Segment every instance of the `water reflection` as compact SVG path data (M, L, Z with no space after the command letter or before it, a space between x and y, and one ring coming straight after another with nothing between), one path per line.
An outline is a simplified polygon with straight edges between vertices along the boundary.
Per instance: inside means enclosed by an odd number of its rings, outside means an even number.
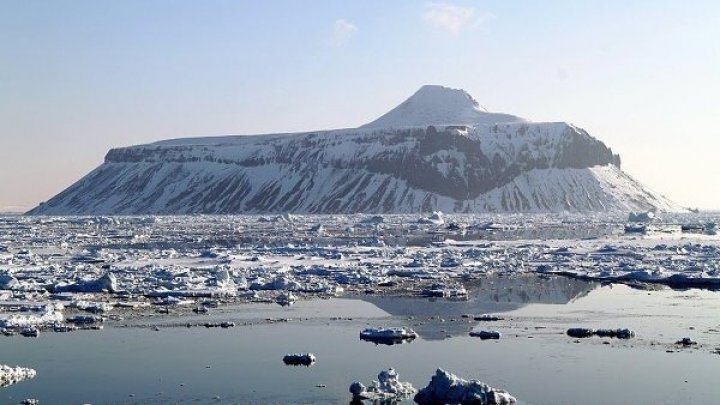
M436 322L444 322L443 318L457 318L464 314L474 315L505 312L516 310L530 304L566 304L585 296L591 291L599 287L600 283L557 276L520 275L510 276L493 275L488 277L464 284L469 292L468 298L463 300L454 299L406 297L364 296L362 300L373 304L392 315L418 318L418 322L413 324L415 331L424 339L443 339L447 337L468 334L468 324L459 322L447 322L439 329Z
M400 338L378 337L373 337L375 338L360 336L360 340L364 341L371 342L377 345L385 345L389 346L407 343L411 343L415 338Z

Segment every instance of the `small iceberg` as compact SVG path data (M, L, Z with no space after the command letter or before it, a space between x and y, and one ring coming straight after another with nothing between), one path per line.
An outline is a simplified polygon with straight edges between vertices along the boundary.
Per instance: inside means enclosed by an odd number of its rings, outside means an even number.
M420 218L418 221L419 225L420 224L443 225L445 222L443 214L441 211L435 211L428 217L424 218Z
M695 341L688 337L686 337L682 339L675 342L676 345L680 345L684 347L688 347L691 346L699 344L697 343L699 342Z
M487 322L503 321L505 318L500 316L489 314L483 314L481 315L475 316L472 318L476 321Z
M280 293L276 299L276 303L282 306L291 306L297 299L297 298L292 292L289 292L285 293Z
M94 280L86 280L71 284L59 284L54 287L54 292L65 292L88 293L97 293L106 292L113 293L119 290L116 276L112 273L108 273Z
M631 224L626 224L624 228L625 233L628 234L646 234L648 231L648 226L644 224L633 223Z
M434 284L429 288L422 290L422 295L428 297L456 298L468 298L468 292L462 284L452 285L449 286L444 284Z
M413 329L402 327L397 328L367 328L360 332L360 339L363 340L390 345L398 343L403 343L414 339L417 337L417 333Z
M0 387L5 387L25 380L34 378L36 375L36 370L30 368L16 367L12 367L5 365L0 365Z
M640 212L636 213L632 212L628 215L628 222L635 223L648 223L654 221L656 218L655 213L651 211L646 212Z
M481 330L479 331L472 331L468 334L472 337L478 337L482 340L489 340L487 339L497 340L501 338L501 333L497 331L491 330Z
M309 367L316 362L316 356L312 353L304 353L300 354L288 354L283 357L283 362L287 365L292 365L296 366L301 365Z
M399 381L399 376L393 368L381 371L378 375L378 380L373 382L370 387L366 387L361 383L356 381L351 384L349 390L352 395L354 401L361 401L365 400L386 402L384 401L391 401L402 400L408 398L418 391L408 382L403 382Z
M414 401L421 405L442 404L504 405L511 405L516 403L516 399L506 391L494 388L477 380L472 380L468 381L460 378L442 369L438 369L427 386L419 391L414 397Z
M571 328L566 331L568 336L576 338L588 338L593 336L604 337L616 338L621 339L629 339L635 337L635 332L631 330L626 328L612 329L601 329L579 328Z

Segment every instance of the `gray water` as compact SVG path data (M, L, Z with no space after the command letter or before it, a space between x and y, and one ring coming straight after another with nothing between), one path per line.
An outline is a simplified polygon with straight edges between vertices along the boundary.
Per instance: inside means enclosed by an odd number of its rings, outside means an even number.
M403 381L410 381L417 389L426 385L436 368L442 367L462 377L479 379L493 386L505 389L526 404L575 404L720 403L720 356L711 352L720 344L720 294L706 291L641 291L622 286L605 287L563 278L494 279L474 288L470 301L457 301L380 297L303 301L288 309L272 304L241 305L194 319L232 319L250 324L228 329L165 327L178 321L161 318L159 332L147 327L115 325L96 331L41 335L38 339L14 337L0 341L0 363L35 368L39 373L35 379L0 389L0 403L17 403L25 398L39 398L42 404L168 403L348 403L350 398L347 388L354 379L368 384L384 368L395 367ZM365 326L413 326L421 337L408 344L388 346L359 341L358 332ZM631 327L639 336L629 341L590 339L577 342L563 334L569 326ZM500 341L483 341L466 335L477 323L460 317L461 313L502 313L507 320L481 326L504 332ZM288 352L314 352L319 361L310 368L284 366L282 356ZM672 342L688 335L702 343L693 349L678 349ZM265 318L291 318L289 322L267 323Z

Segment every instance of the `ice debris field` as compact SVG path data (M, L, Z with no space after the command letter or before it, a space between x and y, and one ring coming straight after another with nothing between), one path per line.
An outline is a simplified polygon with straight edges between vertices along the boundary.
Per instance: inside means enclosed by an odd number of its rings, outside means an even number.
M185 307L199 313L226 303L269 302L290 306L296 299L363 294L444 297L462 297L468 295L462 283L494 274L538 273L636 285L663 284L675 287L720 288L720 239L715 233L715 216L702 214L589 216L557 215L447 215L437 212L430 215L244 216L51 217L14 216L0 217L0 331L7 335L37 336L42 330L64 332L79 329L102 328L102 321L116 313L169 311Z
M694 213L678 214L641 213L602 215L548 214L486 215L451 215L435 212L430 214L398 215L162 216L88 217L0 216L0 333L9 336L39 337L42 333L100 329L107 322L154 314L205 314L215 308L252 302L289 307L299 300L344 296L429 297L433 299L466 300L474 280L528 274L625 284L648 291L662 285L678 288L720 289L720 238L715 234L719 215ZM417 391L410 383L402 382L394 369L388 369L368 386L356 381L349 388L355 400L383 401L412 399L419 403L456 403L511 404L517 400L510 394L475 380L467 381L439 368L427 387ZM377 324L359 330L360 340L389 345L411 341L419 336L412 328ZM566 334L573 338L635 338L634 330L570 327ZM34 369L0 365L0 387L35 378ZM281 360L287 366L312 366L323 359L309 352L287 353ZM468 336L493 341L504 339L505 333L478 325ZM236 322L211 318L194 326L232 328ZM476 321L493 325L503 317L487 315L466 315ZM676 347L698 345L690 337L676 342Z

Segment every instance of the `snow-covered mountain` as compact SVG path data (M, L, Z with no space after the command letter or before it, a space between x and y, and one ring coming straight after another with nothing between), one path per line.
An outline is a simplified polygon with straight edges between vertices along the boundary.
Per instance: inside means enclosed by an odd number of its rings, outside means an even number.
M519 117L507 114L491 113L481 109L479 103L469 94L463 90L434 85L427 85L420 88L414 95L393 109L376 120L360 128L387 128L426 127L430 125L471 125L522 122L527 121Z
M292 134L212 137L168 140L150 144L114 149L108 152L104 163L64 191L30 211L31 214L169 214L192 213L401 213L440 210L448 212L516 212L680 210L679 206L649 190L620 170L620 159L608 147L579 128L566 123L531 123L513 115L484 112L467 92L436 86L424 86L410 98L380 118L360 128Z

